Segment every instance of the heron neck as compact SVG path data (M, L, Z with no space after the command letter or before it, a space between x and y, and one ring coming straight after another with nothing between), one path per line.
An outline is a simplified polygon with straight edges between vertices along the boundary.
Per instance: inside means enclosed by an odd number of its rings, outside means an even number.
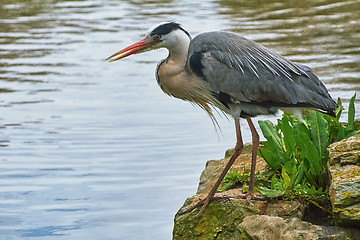
M188 73L185 66L187 61L189 44L190 44L190 40L188 36L184 34L179 33L174 36L171 36L171 39L168 39L167 46L165 46L169 51L169 56L161 62L158 66L156 75L158 83L164 92L168 94L182 99L188 98L185 96L189 90L187 89L189 84L186 82L190 81Z
M190 41L189 37L187 35L183 34L179 34L176 36L176 40L172 45L168 47L169 53L169 55L166 62L170 68L170 66L175 71L180 71L184 70L186 62L187 62L188 52Z

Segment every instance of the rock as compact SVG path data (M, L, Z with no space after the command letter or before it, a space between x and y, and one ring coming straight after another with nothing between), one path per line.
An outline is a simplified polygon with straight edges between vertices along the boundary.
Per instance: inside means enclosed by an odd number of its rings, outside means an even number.
M242 199L229 198L225 200L215 200L210 203L200 217L195 216L199 209L183 215L176 215L173 232L173 240L245 240L256 239L260 240L285 239L328 239L341 240L346 239L353 240L360 239L360 230L341 228L330 226L321 226L312 224L301 220L303 205L295 201L274 201L270 202L264 201L256 201L248 202ZM179 213L199 200L197 196L187 199L184 205L179 211ZM278 214L283 217L276 216Z
M320 227L302 221L297 218L291 218L286 220L280 217L262 215L247 216L239 226L240 230L244 231L253 239L269 240L276 239L288 240L299 239L318 239L321 231Z
M320 220L329 216L320 216L318 206L314 205L317 211L297 201L279 201L275 200L253 201L248 202L238 197L244 193L238 188L215 194L216 200L212 200L200 217L194 217L200 209L181 215L177 214L174 221L173 240L209 240L214 239L218 240L279 239L317 239L360 240L360 163L359 159L360 147L360 134L341 142L332 144L329 148L331 181L330 194L336 226L329 226L329 221ZM231 155L230 149L224 159L208 161L205 169L201 175L199 186L196 195L186 200L183 207L178 211L181 212L204 198L214 184ZM243 152L235 162L232 168L242 171L250 167L251 159L251 144L247 144ZM265 162L258 156L257 171L262 171L265 167Z
M244 218L255 215L264 214L279 214L285 217L302 216L301 211L302 205L296 201L273 201L269 203L266 201L258 201L248 202L243 199L228 198L223 200L215 200L210 203L202 214L198 217L194 216L200 210L196 210L190 213L176 216L173 233L173 240L185 240L192 239L201 240L222 239L227 240L250 239L244 231L237 226L242 223ZM196 196L187 200L184 205L179 211L179 213L199 200ZM235 191L229 193L236 195ZM216 197L220 197L219 193Z
M356 235L360 233L359 231L352 235L343 230L339 230L338 228L334 227L327 227L315 225L309 223L301 220L297 218L284 219L280 217L261 215L252 215L244 218L243 222L238 226L239 231L244 232L250 239L259 240L271 240L275 239L288 240L301 239L305 240L326 239L355 239Z
M331 199L334 216L335 221L338 225L345 226L351 225L360 227L360 166L352 165L348 165L346 166L334 166L330 167L330 171L332 175L332 179L330 187L330 199Z
M329 157L329 164L332 165L338 164L343 165L356 164L360 164L360 134L358 134L354 136L332 144L328 147Z
M330 197L334 215L334 219L337 225L342 226L355 226L360 227L360 157L360 133L350 138L331 144L328 149L329 153L329 162L331 166L329 168L331 174Z
M296 217L301 219L304 218L305 208L303 204L296 200L290 201L267 200L262 206L261 213L261 214L265 215L274 216L278 216L286 219Z
M229 240L242 239L248 239L237 227L246 216L258 214L260 210L257 206L244 200L220 200L216 201L212 201L203 213L203 214L198 217L195 216L198 210L180 216L176 215L173 233L173 240L183 240L194 239L198 240L225 239ZM185 206L191 202L190 199L186 201Z

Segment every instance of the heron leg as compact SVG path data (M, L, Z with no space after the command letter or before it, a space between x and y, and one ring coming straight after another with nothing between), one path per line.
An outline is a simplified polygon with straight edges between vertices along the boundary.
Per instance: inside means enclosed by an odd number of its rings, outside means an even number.
M251 131L252 135L252 142L253 146L252 151L252 156L251 169L250 176L249 187L246 198L249 200L252 198L253 198L254 187L255 175L256 167L256 163L257 153L260 141L259 140L259 136L251 119L252 118L247 118L247 121Z
M209 202L214 199L215 194L222 181L233 164L237 158L241 153L243 149L243 144L241 132L239 119L237 117L235 120L236 136L237 140L233 155L231 157L229 161L221 173L218 179L206 197L206 198L196 204L188 209L180 213L180 214L184 214L190 212L196 208L202 205L202 207L196 216L200 216L205 209Z

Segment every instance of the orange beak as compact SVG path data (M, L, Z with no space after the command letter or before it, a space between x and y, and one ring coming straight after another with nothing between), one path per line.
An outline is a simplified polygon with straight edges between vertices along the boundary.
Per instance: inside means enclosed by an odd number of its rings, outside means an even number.
M146 39L143 39L139 41L117 52L112 55L105 60L110 60L110 62L116 61L136 53L141 52L148 47L152 45L153 42ZM118 56L119 55L121 56ZM115 57L117 58L114 58Z

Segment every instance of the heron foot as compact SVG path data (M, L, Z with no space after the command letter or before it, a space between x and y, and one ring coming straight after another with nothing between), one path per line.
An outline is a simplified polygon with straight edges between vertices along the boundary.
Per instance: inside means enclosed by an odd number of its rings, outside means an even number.
M210 202L210 201L214 199L214 197L210 198L207 195L207 197L201 200L192 206L187 209L183 211L178 213L178 215L184 215L184 214L192 212L192 211L201 206L202 206L200 210L196 215L196 217L199 217L203 212L207 206Z
M246 193L245 197L248 202L255 197L254 193L252 192L247 192L247 195Z

